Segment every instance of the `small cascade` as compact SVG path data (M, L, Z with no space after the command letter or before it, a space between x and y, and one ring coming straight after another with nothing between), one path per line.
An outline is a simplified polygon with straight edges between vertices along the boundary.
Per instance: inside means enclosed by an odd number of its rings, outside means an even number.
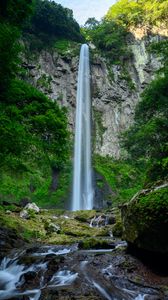
M102 227L108 225L108 216L102 215L98 216L95 216L95 217L91 219L90 223L90 227Z
M63 270L58 272L51 278L51 282L50 280L48 287L64 286L72 284L73 281L77 278L78 274L79 273L72 273L71 271L67 270Z
M19 289L24 283L25 282L24 277L23 275L29 272L33 272L33 271L37 272L39 270L46 270L46 264L41 264L33 265L29 267L25 268L24 264L19 264L17 259L4 258L1 263L0 268L0 300L10 299L12 297L18 297L21 295L30 295L30 300L38 300L41 294L40 290L38 289L33 289L28 291L20 292Z
M58 298L64 299L62 296L68 295L70 289L73 297L68 299L77 299L75 296L83 295L83 285L88 287L87 295L94 295L93 300L99 293L100 299L115 300L139 300L152 299L153 294L155 296L159 295L157 290L147 287L141 287L131 282L122 274L116 274L115 263L107 264L109 261L109 257L105 260L105 255L110 255L110 261L112 257L112 248L109 253L109 249L101 250L78 250L75 244L66 248L62 246L46 246L34 248L31 248L16 254L13 258L5 258L1 261L0 268L0 300L21 299L32 300L49 299L53 295L55 289L58 294ZM105 262L104 269L101 268ZM101 253L103 256L96 256ZM72 288L74 283L75 290Z
M90 78L89 55L89 48L87 44L83 44L81 48L80 55L79 68L78 75L77 98L76 113L75 134L74 157L74 165L73 188L73 193L72 204L71 208L73 211L80 210L89 210L93 208L93 199L94 193L92 179L91 154L91 108L90 85Z

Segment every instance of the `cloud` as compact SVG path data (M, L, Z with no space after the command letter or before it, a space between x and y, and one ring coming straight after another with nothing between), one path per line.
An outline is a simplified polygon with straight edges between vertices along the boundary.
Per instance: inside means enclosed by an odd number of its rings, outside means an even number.
M73 10L74 16L74 18L78 21L80 25L83 25L89 17L94 17L98 20L100 20L106 13L110 6L116 2L116 0L55 0L56 3L60 3L62 6L67 7Z

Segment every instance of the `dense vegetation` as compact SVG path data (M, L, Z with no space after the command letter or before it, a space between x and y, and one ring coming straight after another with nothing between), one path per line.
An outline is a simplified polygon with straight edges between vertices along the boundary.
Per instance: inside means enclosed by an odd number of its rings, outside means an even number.
M38 50L45 47L53 46L54 42L61 39L65 39L67 40L81 42L83 38L80 32L80 28L78 24L74 19L72 10L65 8L58 4L53 1L43 0L45 1L39 0L35 1L34 11L31 20L25 24L24 29L24 35L25 39L29 41L31 49L36 49Z
M118 0L109 10L106 16L106 19L115 21L116 23L126 27L141 25L153 26L154 25L158 26L162 25L167 26L168 16L168 2L164 0L156 1L158 0Z
M123 59L127 57L129 53L128 52L126 46L126 40L127 32L124 27L119 25L115 22L112 20L104 20L99 22L94 19L95 18L90 18L85 24L85 25L82 29L82 31L87 41L92 42L100 52L102 56L105 56L110 62L111 63L117 63L117 64L123 61Z
M23 78L24 71L21 66L22 61L21 57L24 50L19 41L21 37L25 39L26 44L30 43L30 49L40 50L44 47L53 46L61 53L65 53L73 43L83 41L79 26L74 19L71 10L64 8L54 2L46 0L37 0L33 1L23 0L3 0L0 12L0 105L1 113L0 120L1 124L0 135L1 140L0 155L1 180L0 193L2 200L19 200L24 197L28 197L45 206L49 198L51 204L56 203L61 206L59 200L65 196L71 177L71 168L70 163L66 163L69 157L69 151L66 113L64 109L60 109L57 104L36 89L18 78ZM167 119L168 111L168 59L168 42L164 40L151 46L151 50L162 58L162 67L158 76L145 90L136 109L135 118L135 124L123 135L122 144L128 152L128 161L113 161L109 158L95 157L95 169L101 174L111 187L113 192L112 198L116 203L129 200L135 192L143 186L145 176L145 184L150 184L158 180L162 181L167 178L168 154L167 135L168 129ZM91 17L82 29L82 33L87 41L93 42L101 54L106 56L111 63L123 63L130 54L126 46L126 37L130 26L147 25L167 26L167 1L120 0L112 6L104 19L99 22ZM62 170L58 185L58 173ZM147 172L142 171L143 167Z
M23 28L26 24L26 20L29 21L34 8L32 1L23 0L21 1L4 1L1 13L0 32L0 59L1 63L0 72L0 105L1 111L0 120L1 124L0 135L1 144L0 151L1 185L0 190L1 200L7 199L8 201L19 200L24 197L30 196L31 198L36 197L38 201L47 202L49 198L52 198L51 192L55 191L56 187L53 183L53 174L58 173L60 169L63 170L65 162L69 156L68 137L66 113L64 109L60 109L57 104L33 87L18 78L23 71L21 67L21 54L22 48L19 43L19 39ZM57 200L57 195L54 196L53 202ZM61 181L64 182L64 175Z
M97 173L103 176L97 180L97 186L102 190L108 187L104 187L106 182L109 186L111 191L106 195L106 199L109 203L112 202L113 206L117 206L120 203L126 202L130 200L134 195L138 191L143 187L144 178L145 174L144 175L143 169L144 165L138 166L134 164L131 160L125 159L116 160L109 157L102 157L97 154L94 158L94 168Z

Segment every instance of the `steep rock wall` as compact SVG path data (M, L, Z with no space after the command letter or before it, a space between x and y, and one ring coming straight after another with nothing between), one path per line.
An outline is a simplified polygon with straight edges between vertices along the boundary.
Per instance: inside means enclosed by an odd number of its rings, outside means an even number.
M159 36L149 36L136 39L131 33L128 39L128 45L131 55L129 59L125 62L125 68L120 65L116 65L110 66L106 59L94 54L94 50L92 50L93 54L91 61L92 100L93 112L93 141L94 152L103 155L109 155L119 159L121 152L119 142L119 136L122 131L128 128L133 121L134 111L140 95L147 83L151 81L154 77L154 73L160 66L160 62L152 55L147 50L148 45L154 40L159 39ZM77 88L77 82L78 58L70 55L62 56L55 52L43 51L35 57L30 56L29 59L25 59L25 67L27 71L27 80L41 90L50 97L58 102L62 106L67 107L69 123L70 128L74 130L76 92Z

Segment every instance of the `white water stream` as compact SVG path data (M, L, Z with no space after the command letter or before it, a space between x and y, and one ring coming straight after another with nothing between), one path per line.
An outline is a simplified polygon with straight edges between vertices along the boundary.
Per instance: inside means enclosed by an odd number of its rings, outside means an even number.
M25 265L19 262L23 255L24 258L25 252L19 254L13 258L5 258L1 261L0 268L0 300L15 299L19 299L23 296L30 300L40 300L43 289L63 289L70 285L72 285L75 280L81 278L89 283L90 288L94 288L102 297L102 299L113 300L144 300L146 295L145 295L124 287L120 288L111 283L109 286L109 279L113 277L113 266L111 265L104 269L102 269L103 278L100 273L93 273L89 266L89 261L82 261L79 263L79 267L75 273L74 270L68 270L66 265L61 269L52 274L52 278L47 278L48 262L51 260L44 262L43 260L39 263L39 258L53 254L58 255L68 255L70 252L79 251L75 248L64 248L60 249L53 246L47 246L49 247L39 248L35 253L31 253L31 257L39 256L38 257L37 261L28 266ZM26 274L33 273L39 278L35 286L30 286L27 290L27 286L23 287L26 283ZM106 253L106 250L101 250L105 253ZM89 250L87 254L90 254Z
M90 78L89 55L89 48L87 44L83 44L81 48L79 65L78 78L76 113L75 134L74 157L74 165L73 188L72 207L70 208L74 211L83 209L88 210L93 208L93 199L94 193L92 179L91 154L91 107L90 84Z

